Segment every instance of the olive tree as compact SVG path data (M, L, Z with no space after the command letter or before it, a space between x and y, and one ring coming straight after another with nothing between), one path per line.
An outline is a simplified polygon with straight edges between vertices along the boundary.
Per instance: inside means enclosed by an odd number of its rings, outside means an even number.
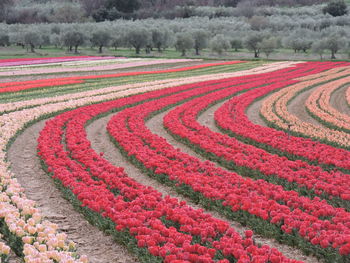
M62 37L62 41L64 45L68 48L68 51L72 51L72 50L74 46L74 52L77 53L78 53L78 47L85 43L85 37L81 32L77 31L69 31L65 33L64 33Z
M158 52L162 52L162 48L163 50L169 44L171 36L171 32L167 29L163 29L163 28L158 27L152 29L152 43L155 48L157 48Z
M261 52L262 52L266 55L267 59L271 53L276 49L278 45L277 40L275 37L271 37L269 38L264 38L259 45L260 47Z
M136 54L140 54L140 52L141 48L146 47L146 46L150 41L151 36L149 31L146 28L137 26L130 29L128 31L125 36L128 43L129 44L133 47L135 48L135 50Z
M10 46L10 40L9 35L3 33L1 34L0 35L0 46Z
M190 33L186 32L181 32L176 35L176 41L175 46L177 50L181 51L183 57L184 56L186 55L186 51L193 48L194 44L194 41Z
M219 54L220 55L225 51L229 49L231 45L230 46L230 41L222 34L218 34L213 38L211 39L210 44L211 50Z
M331 51L331 59L336 59L335 54L341 49L346 47L346 43L347 44L345 39L336 34L335 34L328 37L325 42L326 46L326 50L327 49Z
M97 30L99 31L94 32L91 37L90 40L91 44L98 47L99 49L99 53L103 53L102 52L103 47L108 46L110 42L111 38L110 33L106 31L102 30Z
M244 44L245 48L246 48L249 50L254 52L254 57L257 58L259 57L260 51L260 43L262 42L263 38L264 37L260 34L251 34L245 39Z
M320 40L318 40L313 43L311 49L314 54L318 54L319 55L321 60L323 59L323 55L325 51L326 47L327 49L326 41L322 39Z
M35 51L35 47L39 45L40 45L40 40L41 42L40 35L36 32L32 31L28 31L30 32L25 33L24 38L24 43L28 46L29 46L32 53L36 52Z
M325 7L324 7L323 11L325 14L327 13L333 16L342 16L346 14L347 14L347 7L346 3L342 0L335 0L337 1L333 1L329 2L327 6Z
M232 38L230 41L231 47L232 48L237 52L238 50L239 49L243 47L241 39L236 38Z
M208 46L208 33L204 30L200 29L198 30L192 31L191 33L193 37L194 41L194 47L196 54L196 55L200 55L200 51Z

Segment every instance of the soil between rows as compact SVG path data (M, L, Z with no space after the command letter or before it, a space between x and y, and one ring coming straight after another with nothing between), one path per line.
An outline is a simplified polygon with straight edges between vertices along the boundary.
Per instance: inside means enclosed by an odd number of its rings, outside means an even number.
M171 144L176 148L193 156L198 156L198 154L183 144L173 139L174 138L165 131L163 124L163 118L170 110L165 112L154 117L147 122L146 123L147 127L154 133L164 138ZM254 235L255 241L259 244L266 244L279 250L286 256L294 259L301 260L305 262L314 263L321 262L314 257L310 256L306 256L299 250L279 243L272 239L265 238L258 235ZM208 127L214 131L219 132L215 125L213 118L213 115L217 108L227 101L225 101L214 106L209 109L200 115L200 120L201 124L204 121ZM236 222L229 220L214 212L206 211L206 212L211 214L217 218L224 220L230 223L233 228L240 233L246 230L247 228ZM203 159L200 155L200 159L204 160ZM226 169L221 167L219 168Z
M344 114L350 115L350 108L348 104L347 103L346 96L346 92L349 87L349 85L343 86L345 87L340 88L334 92L331 96L330 101L330 105L334 107L335 109Z
M118 263L131 262L137 262L137 260L124 249L114 242L111 237L105 235L96 228L92 226L79 214L72 207L55 187L52 179L48 177L41 167L39 159L36 154L36 149L38 133L44 126L44 120L25 130L16 140L11 147L8 155L12 165L12 170L18 179L20 184L25 188L27 197L37 202L44 216L51 221L59 225L59 230L67 233L69 238L77 243L79 253L88 255L92 263L97 263L114 262ZM143 174L123 157L110 141L106 131L106 125L112 115L96 120L87 127L87 134L93 148L98 152L104 152L104 157L115 165L124 167L128 175L144 185L148 185L153 187L165 195L170 195L179 199L184 200L191 206L195 208L201 208L179 195L172 189L159 183ZM175 147L193 156L203 159L187 147L173 139L163 128L162 119L167 112L156 116L147 122L147 125L151 131L165 138ZM316 258L303 255L299 250L278 243L271 239L266 239L259 236L255 236L256 243L267 244L278 249L288 257L309 262L319 262ZM223 102L212 107L201 115L199 121L206 125L214 131L219 132L214 123L213 116L216 109L221 106ZM236 222L230 221L231 226L235 228L238 232L242 233L247 229ZM226 221L228 220L213 212L205 211L216 217Z
M53 180L42 170L39 158L36 153L37 141L39 133L45 125L45 121L41 121L26 129L21 135L20 134L10 148L8 154L9 161L11 162L11 169L21 185L25 190L27 198L36 201L41 212L49 221L58 224L58 232L65 232L68 236L69 240L73 240L77 245L79 255L85 254L88 256L91 263L132 263L137 261L125 248L113 241L112 237L106 235L96 227L92 226L81 214L74 210L72 205L68 201L64 199L60 191L56 188ZM14 263L17 261L9 261Z
M86 130L91 146L97 153L102 152L104 153L103 157L114 165L123 167L128 176L132 178L138 182L156 189L163 194L163 196L169 195L187 203L190 206L196 209L203 209L203 208L195 204L189 199L184 197L171 188L160 183L144 174L137 168L127 160L111 142L107 133L106 128L108 122L113 115L112 113L91 123L86 128ZM184 152L204 160L203 158L187 147L173 139L164 129L162 124L163 116L170 111L168 111L151 118L146 124L151 131L166 139L170 144ZM266 244L272 247L279 249L282 253L288 257L303 261L309 263L316 263L320 261L313 257L304 255L298 250L288 246L280 244L272 239L267 239L257 235L253 237L258 244ZM236 222L228 220L217 213L212 211L205 210L203 211L217 218L228 222L235 230L242 235L247 228Z

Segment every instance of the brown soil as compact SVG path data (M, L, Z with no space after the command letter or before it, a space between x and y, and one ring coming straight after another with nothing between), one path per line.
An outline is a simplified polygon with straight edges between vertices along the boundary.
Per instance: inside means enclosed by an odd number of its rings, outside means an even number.
M315 87L299 94L291 101L287 107L288 111L304 122L310 123L321 127L325 127L321 124L315 119L309 115L306 109L305 103L308 98L313 91L319 87Z
M52 179L41 169L41 165L39 159L36 154L37 140L39 132L44 126L45 121L41 121L25 130L15 141L9 150L8 155L9 160L12 164L11 168L19 182L24 189L28 198L37 202L37 204L45 218L58 225L59 231L67 233L69 239L77 243L78 251L79 255L86 254L89 258L91 263L104 263L108 262L115 263L128 263L137 262L133 256L129 254L127 250L113 241L112 237L106 235L96 227L90 225L86 219L79 213L75 211L70 203L62 197L61 192L56 188ZM10 261L15 263L17 261Z
M330 104L332 106L337 110L342 113L345 114L350 115L350 108L346 100L346 91L349 87L349 85L347 85L337 90L331 95Z
M267 125L260 115L260 110L263 102L265 98L260 100L254 102L254 103L249 106L246 112L247 116L252 123L262 126L266 126L267 128Z

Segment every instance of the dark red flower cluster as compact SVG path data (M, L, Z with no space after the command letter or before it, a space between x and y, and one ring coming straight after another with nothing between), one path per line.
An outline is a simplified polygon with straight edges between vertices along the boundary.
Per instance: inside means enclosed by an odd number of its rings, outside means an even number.
M111 219L115 223L117 231L126 231L137 240L137 246L147 248L152 255L161 257L166 262L215 262L228 263L230 257L236 258L238 263L249 262L297 262L284 257L278 250L265 246L259 247L254 244L251 231L246 231L246 237L242 237L229 226L226 222L216 219L200 210L196 210L173 198L163 196L153 188L144 186L129 178L122 168L113 166L92 149L86 135L85 126L88 121L106 112L124 107L129 107L136 103L152 100L150 104L162 106L158 101L167 101L172 102L214 90L220 86L225 87L231 85L225 81L212 81L204 83L187 85L124 98L113 101L84 107L64 113L47 122L38 139L38 154L47 166L49 172L65 186L72 191L84 206ZM143 152L142 148L138 148L138 140L136 140L134 150L147 157L147 151ZM133 138L125 138L125 142L133 145ZM176 173L182 172L175 167L169 167Z

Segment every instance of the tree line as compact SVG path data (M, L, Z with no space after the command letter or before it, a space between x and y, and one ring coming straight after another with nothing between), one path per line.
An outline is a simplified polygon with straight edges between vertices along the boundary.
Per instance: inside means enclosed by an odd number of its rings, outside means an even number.
M339 51L350 52L349 38L350 34L350 22L338 24L336 18L329 19L327 26L323 20L309 24L302 20L287 27L269 22L269 26L264 26L263 17L253 17L244 21L220 18L215 19L199 18L179 19L175 20L151 19L133 21L119 20L111 22L93 23L59 24L12 25L0 24L0 46L19 45L31 52L46 46L54 46L58 48L65 48L69 52L78 52L81 46L97 48L97 52L102 53L105 48L129 48L134 49L136 54L141 53L162 52L168 48L174 48L184 57L191 49L198 56L203 49L209 49L213 52L220 54L231 49L238 51L244 48L251 51L253 57L260 57L262 53L267 57L277 49L283 48L290 49L296 52L312 52L319 55L322 60L324 53L329 53L333 59ZM284 17L284 23L288 23L288 19Z

